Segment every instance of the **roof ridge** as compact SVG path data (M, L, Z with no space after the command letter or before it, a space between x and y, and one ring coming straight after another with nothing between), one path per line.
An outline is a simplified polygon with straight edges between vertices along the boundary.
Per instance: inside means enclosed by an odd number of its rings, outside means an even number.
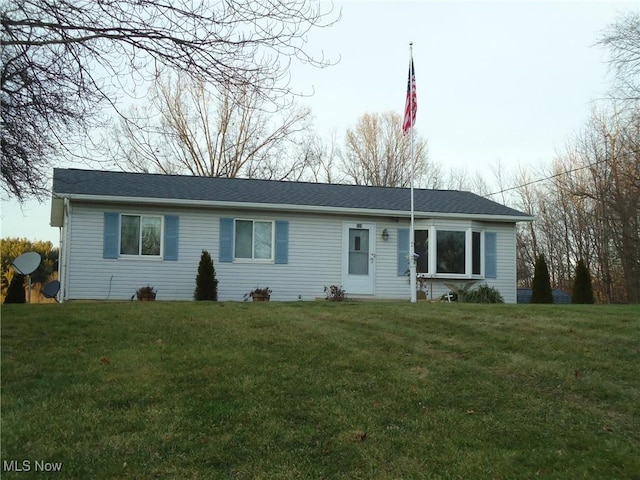
M315 185L336 186L362 188L369 188L399 190L410 190L410 187L405 187L378 185L369 185L341 183L318 182L299 180L275 179L266 179L246 177L202 176L170 173L148 172L130 172L124 171L85 169L72 167L66 168L54 167L54 176L56 171L70 171L129 175L139 175L159 177L169 177L189 179L216 180L268 182L275 183L306 185ZM480 196L479 194L466 190L419 187L414 187L414 190L441 192L457 192Z

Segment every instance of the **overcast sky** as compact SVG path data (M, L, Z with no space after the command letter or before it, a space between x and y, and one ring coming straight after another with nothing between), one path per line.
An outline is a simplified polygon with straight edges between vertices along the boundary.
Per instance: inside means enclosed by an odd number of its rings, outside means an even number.
M331 28L309 33L309 50L340 61L337 65L323 70L297 66L292 69L292 85L303 93L316 92L301 101L313 110L317 133L327 136L333 128L339 136L365 113L403 112L409 59L409 43L413 41L413 54L416 72L418 103L416 131L428 140L430 159L444 167L486 172L500 160L506 170L528 165L535 169L551 162L555 154L587 120L595 101L605 98L610 83L604 50L595 44L604 29L625 11L640 9L640 2L513 1L485 2L438 1L353 1L335 2L342 11L342 20ZM2 201L2 237L14 236L58 242L58 230L49 226L50 200L43 204L29 202L21 209L14 201Z

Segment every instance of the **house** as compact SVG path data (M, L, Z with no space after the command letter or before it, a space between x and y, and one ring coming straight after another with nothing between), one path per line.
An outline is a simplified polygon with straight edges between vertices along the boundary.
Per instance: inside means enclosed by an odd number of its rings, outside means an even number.
M50 225L60 228L60 260L61 300L90 299L130 299L138 287L150 285L156 288L159 300L192 300L201 251L208 250L214 260L220 300L243 300L243 295L257 286L272 288L272 300L309 300L324 296L324 286L341 285L350 297L409 299L410 189L398 188L132 173L70 169L54 169ZM418 255L417 267L427 298L436 298L449 290L443 282L483 281L499 290L507 302L516 303L516 222L533 220L531 216L468 192L443 190L415 189L415 250Z

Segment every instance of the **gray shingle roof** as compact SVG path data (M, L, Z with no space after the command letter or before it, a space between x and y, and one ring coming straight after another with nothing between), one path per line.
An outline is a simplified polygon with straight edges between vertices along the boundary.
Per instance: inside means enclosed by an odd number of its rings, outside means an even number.
M125 197L147 199L175 199L191 201L218 202L325 207L329 211L333 208L340 208L408 212L410 208L410 188L379 187L247 179L240 179L134 173L71 169L54 169L53 192L54 197L73 195L109 197ZM451 190L414 189L415 213L460 214L515 217L528 218L525 214L470 192Z

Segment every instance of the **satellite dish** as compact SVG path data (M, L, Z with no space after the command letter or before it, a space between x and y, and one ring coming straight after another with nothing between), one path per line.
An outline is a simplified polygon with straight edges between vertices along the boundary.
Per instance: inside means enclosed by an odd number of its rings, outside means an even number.
M35 271L39 266L41 261L41 257L39 253L35 252L27 252L17 257L13 262L13 267L20 273L24 275L29 275Z

